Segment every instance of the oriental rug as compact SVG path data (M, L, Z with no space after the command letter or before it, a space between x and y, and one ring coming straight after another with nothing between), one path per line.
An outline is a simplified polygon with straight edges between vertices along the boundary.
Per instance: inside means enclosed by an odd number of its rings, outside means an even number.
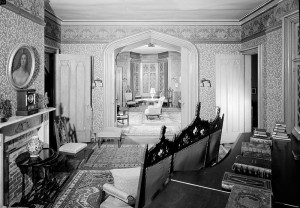
M100 148L95 149L92 155L91 155L86 163L82 163L79 169L87 169L104 170L108 170L116 168L127 168L136 167L141 165L143 155L145 147L145 145L133 144L122 144L119 149L117 145L111 144L102 144Z
M55 208L67 208L82 207L99 208L102 197L102 193L101 191L103 184L108 183L113 183L113 178L111 172L108 170L77 170L74 175L70 182L59 195L55 201L52 207Z

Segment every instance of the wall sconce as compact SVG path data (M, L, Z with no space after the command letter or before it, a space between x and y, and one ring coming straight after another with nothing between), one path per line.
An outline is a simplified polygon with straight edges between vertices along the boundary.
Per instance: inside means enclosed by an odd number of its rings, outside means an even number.
M202 78L201 81L202 86L199 87L205 87L205 84L204 83L206 82L210 85L207 87L211 87L211 81L205 78Z
M92 84L92 87L93 89L98 86L101 87L103 87L103 82L100 78L96 78Z

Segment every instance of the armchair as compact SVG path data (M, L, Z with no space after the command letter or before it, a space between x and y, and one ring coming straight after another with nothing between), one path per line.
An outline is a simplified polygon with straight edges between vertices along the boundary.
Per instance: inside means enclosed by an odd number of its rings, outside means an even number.
M148 120L149 115L150 116L158 116L159 119L162 112L162 106L165 99L164 95L163 97L160 97L157 104L156 104L152 106L151 105L149 106L148 107L145 111L145 114Z
M139 192L139 185L141 178L142 172L142 168L148 149L148 145L146 145L144 150L143 157L141 163L141 167L130 168L114 169L109 170L111 171L113 178L113 184L107 183L103 185L102 190L102 197L101 202L104 198L105 200L100 204L100 208L115 208L120 207L124 208L124 207L128 208L133 207L136 203L136 199Z

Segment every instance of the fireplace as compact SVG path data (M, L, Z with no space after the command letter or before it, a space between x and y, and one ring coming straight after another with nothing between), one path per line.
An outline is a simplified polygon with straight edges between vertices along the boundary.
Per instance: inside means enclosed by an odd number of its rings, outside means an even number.
M49 113L55 110L55 108L49 108L47 109L41 110L37 113L29 116L18 116L12 117L6 122L0 124L0 193L0 207L9 206L16 202L20 200L22 192L22 175L19 169L15 163L15 160L18 155L26 151L26 146L30 138L35 135L38 135L40 139L43 143L45 147L49 146ZM29 191L32 187L32 183L28 176L26 176L25 181L26 188L25 193Z

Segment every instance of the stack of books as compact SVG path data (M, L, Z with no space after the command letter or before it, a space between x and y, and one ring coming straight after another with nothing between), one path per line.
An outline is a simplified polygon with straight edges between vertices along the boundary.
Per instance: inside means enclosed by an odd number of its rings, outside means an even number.
M272 193L269 192L262 189L252 187L248 186L239 185L235 185L232 189L227 203L225 208L242 208L240 207L247 208L252 208L256 207L263 208L271 208L272 206Z
M257 188L259 188L272 193L272 189L271 180L250 176L239 174L229 172L225 172L222 181L222 188L225 190L231 191L234 185L243 185L252 187Z
M266 129L256 129L255 128L254 133L250 138L250 142L253 143L261 143L266 144L272 146L272 137L268 134L267 133Z
M286 124L281 122L276 122L276 123L273 129L272 136L273 139L288 140L290 140L290 138L286 131Z
M255 127L253 136L264 137L268 137L267 132L267 130L265 129L260 128L256 128Z
M241 174L249 175L253 176L267 179L271 179L272 178L272 174L271 161L257 158L245 157L241 155L238 155L232 167L232 171L233 169L236 173Z

